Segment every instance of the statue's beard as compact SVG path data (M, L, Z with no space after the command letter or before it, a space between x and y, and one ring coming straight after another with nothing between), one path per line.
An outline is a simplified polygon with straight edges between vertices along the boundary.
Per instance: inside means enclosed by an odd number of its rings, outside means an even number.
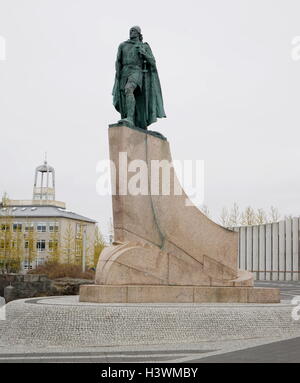
M132 40L141 41L140 36L130 36L130 40Z

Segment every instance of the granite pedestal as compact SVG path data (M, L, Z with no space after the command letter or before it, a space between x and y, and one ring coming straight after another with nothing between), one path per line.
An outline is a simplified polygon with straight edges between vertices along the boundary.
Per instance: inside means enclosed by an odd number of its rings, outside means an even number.
M141 302L171 302L175 303L192 302L211 302L274 303L279 302L279 289L253 289L253 276L250 272L238 270L238 233L218 225L202 213L189 199L181 187L174 170L168 141L141 130L116 125L109 128L110 158L116 170L112 171L113 207L114 235L115 241L114 245L104 249L100 256L96 273L95 285L80 287L80 302ZM128 186L135 176L135 183L140 184L140 193L131 194ZM166 196L162 185L169 181L170 191ZM147 173L146 179L141 177L141 165Z

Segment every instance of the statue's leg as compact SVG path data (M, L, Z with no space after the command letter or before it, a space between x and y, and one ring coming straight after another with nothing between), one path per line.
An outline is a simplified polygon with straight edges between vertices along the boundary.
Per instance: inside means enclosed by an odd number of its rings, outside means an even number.
M121 109L120 107L121 118L125 118L126 116L126 104L125 89L124 89L120 91L120 99Z
M125 86L125 91L126 105L127 115L126 119L131 123L134 125L134 117L136 101L135 100L134 92L137 86L133 81L128 81Z

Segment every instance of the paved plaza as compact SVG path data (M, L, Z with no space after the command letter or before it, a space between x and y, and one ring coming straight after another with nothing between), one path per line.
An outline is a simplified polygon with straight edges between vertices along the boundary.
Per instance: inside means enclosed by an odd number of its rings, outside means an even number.
M97 363L128 362L225 362L282 361L299 362L300 332L300 321L292 320L291 313L294 307L289 303L293 296L300 295L300 284L296 282L277 282L268 281L256 283L260 286L281 287L282 304L163 304L100 304L78 303L78 296L38 298L15 301L7 305L7 321L0 321L0 362L93 362Z
M256 287L266 287L279 288L280 292L281 300L289 301L295 296L300 296L300 282L296 281L258 281L254 283Z

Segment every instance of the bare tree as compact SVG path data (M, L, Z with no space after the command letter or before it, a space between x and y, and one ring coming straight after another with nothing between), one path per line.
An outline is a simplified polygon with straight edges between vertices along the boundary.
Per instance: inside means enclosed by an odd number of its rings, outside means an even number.
M223 207L222 210L220 217L220 221L222 226L227 227L229 227L229 213L227 208L225 207Z
M254 209L250 206L248 206L244 211L242 214L241 219L241 221L242 225L247 226L255 225L256 223L256 215Z
M237 226L241 224L241 214L238 206L236 202L234 202L233 206L230 210L229 219L229 227L233 227Z
M256 216L256 224L261 225L259 224L264 224L268 222L267 215L263 209L262 208L258 208L260 209L257 209Z
M269 221L270 223L274 222L278 222L280 219L280 215L278 209L273 206L271 206L269 216Z
M259 225L269 223L278 222L280 219L280 215L277 208L271 206L269 213L266 213L264 209L260 208L255 210L250 206L246 207L246 209L241 213L239 207L235 201L232 207L229 212L227 207L223 207L220 217L221 226L228 227L244 226ZM294 217L291 215L287 216L286 214L285 219L290 219Z

